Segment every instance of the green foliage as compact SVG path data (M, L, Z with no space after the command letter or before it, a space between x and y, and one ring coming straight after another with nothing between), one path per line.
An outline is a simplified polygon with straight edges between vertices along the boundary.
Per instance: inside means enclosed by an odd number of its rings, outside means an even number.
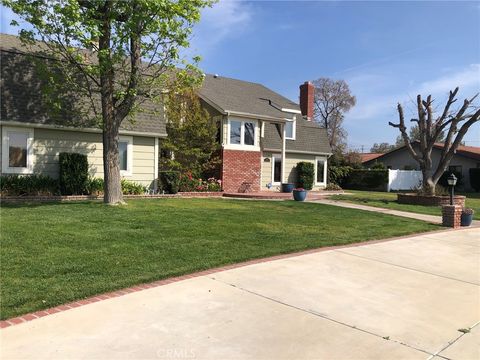
M104 187L104 181L102 178L90 177L89 178L87 182L86 190L87 194L92 195L99 195L103 193Z
M191 172L186 172L188 173L181 174L180 177L179 190L182 192L202 192L206 191L215 192L221 191L221 181L213 177L211 177L206 180L193 176Z
M218 162L218 157L212 156L219 147L219 144L216 138L219 126L202 107L200 101L193 91L187 91L181 95L172 95L165 98L167 124L166 125L168 137L162 143L162 150L167 153L175 155L173 156L166 156L161 158L161 168L167 170L175 170L184 173L190 172L199 176L212 167L212 162Z
M335 184L341 186L343 186L345 180L353 169L352 167L348 166L329 166L328 169L328 183L331 184Z
M313 163L309 162L299 162L296 166L298 181L298 182L297 186L306 190L311 190L313 187L315 176L315 166Z
M371 169L380 170L385 170L386 168L386 166L381 162L375 162L371 167Z
M470 182L471 186L476 192L480 192L480 168L470 168L469 171Z
M325 190L330 191L338 191L342 190L342 187L334 183L329 183L325 188Z
M33 175L6 175L0 176L0 193L4 196L32 196L53 195L57 195L60 193L58 180L50 178L49 176L32 174Z
M63 195L80 195L86 193L88 178L88 163L87 156L83 154L73 153L59 153L59 174L60 190Z
M352 169L347 178L345 179L343 187L348 189L367 190L385 190L387 186L388 182L388 170L376 170L356 169Z
M178 193L179 189L180 181L180 173L177 171L160 171L159 174L159 186L161 191L164 191L169 194L174 194Z
M147 192L147 188L141 184L123 179L122 178L121 183L122 193L125 195L141 195L146 193Z

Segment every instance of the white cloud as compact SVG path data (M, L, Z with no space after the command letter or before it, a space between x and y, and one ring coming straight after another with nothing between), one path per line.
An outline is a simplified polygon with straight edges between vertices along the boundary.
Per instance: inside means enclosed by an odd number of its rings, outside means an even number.
M210 8L203 9L200 23L194 29L191 44L191 50L204 56L222 41L238 36L248 30L252 24L253 10L250 4L241 1L221 0Z

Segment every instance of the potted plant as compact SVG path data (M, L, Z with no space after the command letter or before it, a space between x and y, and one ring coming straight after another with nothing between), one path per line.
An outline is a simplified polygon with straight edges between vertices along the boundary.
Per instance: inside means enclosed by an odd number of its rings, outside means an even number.
M294 188L294 184L290 183L281 183L281 191L284 193L290 193L292 192Z
M474 210L469 208L465 208L462 210L461 219L461 226L470 226L472 222L473 218Z
M293 189L293 197L295 201L303 201L305 200L307 195L307 191L303 188L295 188L297 189Z

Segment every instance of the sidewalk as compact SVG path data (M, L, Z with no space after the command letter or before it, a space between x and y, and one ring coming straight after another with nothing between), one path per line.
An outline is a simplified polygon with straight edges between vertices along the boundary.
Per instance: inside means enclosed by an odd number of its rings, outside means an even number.
M311 202L324 204L342 207L347 208L356 209L374 212L393 215L403 217L415 219L433 223L442 224L442 217L440 216L422 214L402 211L389 209L356 204L334 200L322 199L320 200L312 200ZM472 224L473 228L480 225L480 221L476 220Z

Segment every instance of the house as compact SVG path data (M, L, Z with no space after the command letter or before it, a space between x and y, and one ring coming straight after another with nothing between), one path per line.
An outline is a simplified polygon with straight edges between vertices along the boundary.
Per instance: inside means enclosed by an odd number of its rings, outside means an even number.
M314 190L326 187L327 160L331 153L326 131L313 121L314 87L311 83L306 82L300 86L300 104L297 104L260 84L222 77L217 75L206 75L199 96L212 116L221 124L222 165L221 174L224 191L231 192L277 190L282 182L297 183L296 164L304 161L313 163L315 168L315 177Z
M282 182L297 182L295 165L303 160L315 165L315 190L326 186L327 160L331 152L325 130L312 121L314 88L308 81L300 86L300 104L295 103L259 84L212 75L205 75L204 83L197 93L204 107L219 124L222 159L219 175L225 192L240 192L278 189ZM0 38L1 68L1 167L1 174L27 174L40 173L56 178L58 174L58 158L60 152L75 152L87 154L91 176L103 177L103 151L101 130L93 123L79 121L68 107L55 115L47 109L41 93L43 79L38 76L32 62L18 37L1 34ZM142 111L135 114L133 121L124 121L120 133L120 165L122 177L155 189L162 141L167 136L163 106L146 101L142 105Z
M360 153L360 159L362 164L367 163L371 162L370 161L375 159L383 155L383 153Z
M452 172L461 173L463 178L463 187L467 190L472 190L472 187L470 183L469 170L471 168L480 168L480 147L466 146L459 146L449 165L447 172ZM400 147L379 156L362 161L364 166L369 167L378 162L383 163L387 168L395 170L420 170L418 163L413 158L408 151L405 145ZM432 158L433 168L437 167L441 156L441 152L443 149L443 143L436 143L432 150ZM413 148L418 152L418 142L412 144Z

